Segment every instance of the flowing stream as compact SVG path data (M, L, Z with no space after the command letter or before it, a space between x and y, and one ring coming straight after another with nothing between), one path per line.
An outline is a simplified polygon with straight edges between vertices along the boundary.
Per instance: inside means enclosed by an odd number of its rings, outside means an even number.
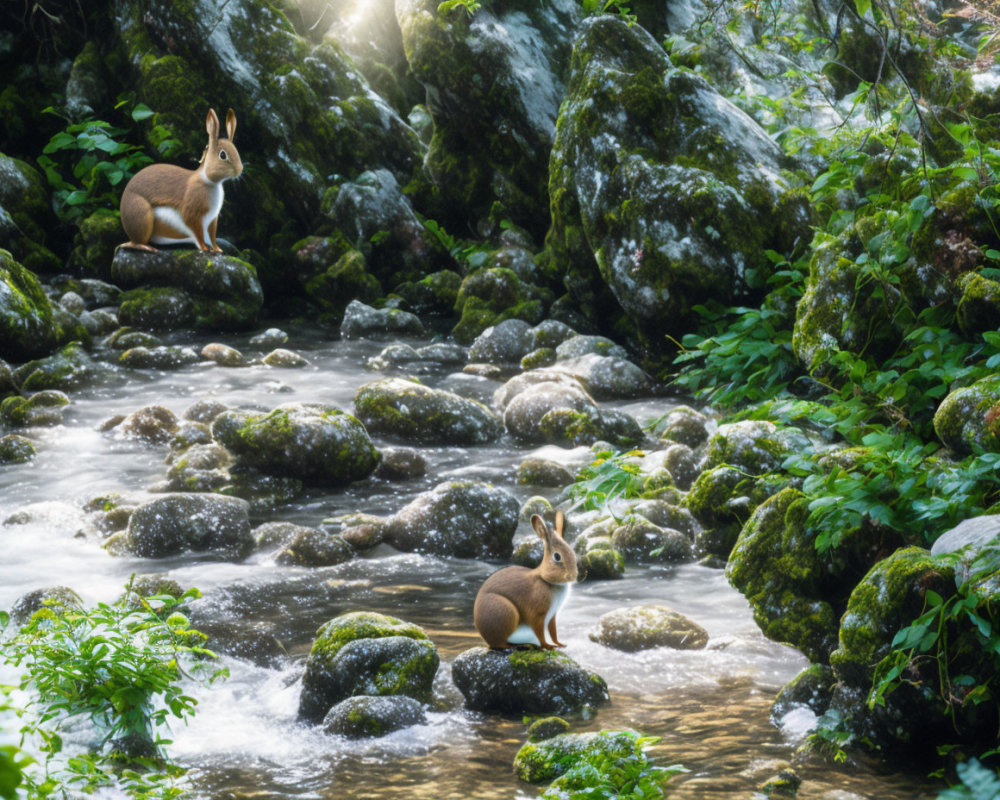
M291 401L332 403L352 412L356 387L382 376L364 366L386 343L341 341L318 330L287 327L291 347L310 360L304 369L224 368L208 362L172 372L132 371L75 391L61 427L30 430L40 452L31 464L0 467L0 608L7 608L26 591L58 585L71 586L88 603L115 600L131 574L163 574L205 594L192 608L198 625L235 631L250 641L281 642L285 655L249 660L222 656L232 675L213 687L190 686L201 704L192 722L175 726L172 757L190 767L197 793L204 798L529 798L538 791L518 781L510 767L525 737L523 720L465 712L448 665L463 650L480 644L470 614L477 587L498 564L398 553L385 546L337 567L310 569L276 566L272 553L260 553L239 564L203 560L194 555L159 561L107 555L95 534L82 534L84 502L111 493L144 500L149 487L165 478L167 448L129 441L97 429L109 417L157 403L180 415L198 399L215 399L234 406L269 408ZM671 798L749 798L757 785L777 772L774 761L796 761L805 726L795 718L776 728L768 718L773 694L807 664L799 652L763 638L743 597L729 586L721 570L696 564L629 569L624 581L580 583L560 617L559 630L569 655L607 680L613 701L590 720L574 720L575 731L629 726L662 739L652 752L663 763L681 763L691 771L672 782ZM301 669L317 628L333 616L358 609L392 614L423 626L438 648L443 662L436 681L436 703L425 724L359 744L296 721ZM397 484L368 480L337 491L314 490L256 523L273 519L317 526L328 516L355 511L389 515L442 480L458 476L491 481L524 499L533 492L514 484L514 468L530 451L504 438L487 448L436 447L422 449L429 465L427 477ZM601 613L641 603L666 603L709 631L709 647L698 651L655 650L628 655L596 645L587 637ZM842 769L814 758L796 762L802 800L912 800L935 797L936 789L919 775L896 773L877 763L856 763ZM496 383L442 367L421 373L421 380L489 402ZM666 412L674 401L661 399L621 404L642 423ZM247 335L215 338L255 356ZM208 339L177 339L199 350ZM583 453L563 452L564 458L583 458ZM523 523L517 536L532 535Z

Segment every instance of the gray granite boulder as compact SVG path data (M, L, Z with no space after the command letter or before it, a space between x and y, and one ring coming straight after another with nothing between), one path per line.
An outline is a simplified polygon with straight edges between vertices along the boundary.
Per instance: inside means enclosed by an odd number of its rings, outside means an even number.
M668 607L660 605L644 605L635 607L618 609L604 614L589 635L592 640L611 648L627 652L634 652L659 647L667 647L675 649L703 649L708 641L708 633L701 626Z

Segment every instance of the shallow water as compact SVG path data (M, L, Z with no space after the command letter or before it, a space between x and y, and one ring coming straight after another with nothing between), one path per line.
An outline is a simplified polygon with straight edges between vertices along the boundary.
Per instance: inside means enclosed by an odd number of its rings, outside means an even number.
M166 447L139 444L96 430L105 419L152 404L167 406L179 416L198 399L215 399L234 406L269 408L291 401L332 403L350 411L357 386L381 376L364 366L384 345L374 342L342 342L312 330L287 329L293 336L287 346L307 356L312 365L302 370L198 365L174 372L134 371L73 393L62 427L30 430L40 453L32 464L0 468L0 520L30 518L1 526L0 609L30 590L59 584L73 587L87 602L114 600L131 574L161 573L205 593L192 609L197 624L281 644L286 654L264 666L224 656L232 677L210 688L191 687L201 703L195 720L174 730L173 758L191 767L196 788L202 797L505 798L537 796L536 789L517 782L510 765L525 736L522 720L467 713L449 676L449 664L462 650L480 644L470 621L474 592L497 564L398 553L386 547L337 567L314 569L278 567L266 552L239 564L206 561L194 555L162 561L110 557L86 526L80 507L91 498L114 493L141 500L150 486L164 479ZM631 568L624 581L580 583L560 617L559 630L570 656L607 679L613 700L592 719L575 721L578 730L628 726L662 738L653 753L665 763L681 763L691 771L674 780L671 798L744 798L776 771L775 760L794 760L803 726L787 725L784 734L769 721L769 705L777 690L807 664L799 653L762 637L743 598L729 586L721 570L693 564L670 567ZM318 626L340 613L366 609L396 615L425 628L443 658L428 723L367 743L348 742L296 721L301 666ZM505 438L492 447L427 447L428 478L397 484L368 480L338 491L314 491L265 518L318 526L325 517L345 512L393 513L420 492L454 476L488 480L524 499L532 493L514 484L514 468L528 452ZM625 655L591 643L587 633L605 611L642 603L665 603L702 625L710 634L709 647L700 651L657 650ZM914 800L936 795L933 786L916 775L895 774L875 763L838 768L814 759L796 764L803 783L797 797L845 800L847 791L870 800ZM498 383L441 368L422 372L421 379L487 401ZM666 412L673 400L655 399L625 405L642 423ZM215 338L254 356L246 335ZM209 340L187 340L196 349Z

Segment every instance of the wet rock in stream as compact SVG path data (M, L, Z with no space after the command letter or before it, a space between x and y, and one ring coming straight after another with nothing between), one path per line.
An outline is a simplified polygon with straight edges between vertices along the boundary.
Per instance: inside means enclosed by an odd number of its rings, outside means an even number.
M362 385L355 396L354 402L358 417L373 434L385 434L411 441L436 444L484 444L499 438L503 428L494 412L481 403L447 391L432 388L414 381L392 378Z
M354 417L336 408L292 403L280 406L268 413L255 413L247 411L228 411L221 414L212 422L213 437L232 453L240 464L283 478L292 478L315 484L338 485L365 478L373 472L379 463L379 455L362 424Z
M319 628L306 663L299 706L299 717L316 723L324 719L331 708L348 697L359 695L404 695L420 701L429 699L440 660L436 648L421 628L394 617L368 612L350 612L331 620Z
M449 481L421 494L387 521L384 540L401 551L465 558L508 558L512 551L512 542L518 519L519 507L517 499L506 491L486 483L471 481Z
M606 683L600 676L581 667L565 653L541 650L498 651L477 646L460 654L452 663L452 675L455 683L464 696L466 705L470 710L518 714L569 714L606 703L610 699Z
M189 551L204 552L224 559L241 560L252 552L254 545L248 514L249 505L243 500L222 495L195 493L178 493L156 498L140 505L132 512L124 538L124 543L130 553L145 558L163 558Z
M633 652L659 647L669 647L675 649L702 649L708 644L708 633L698 624L668 607L657 605L646 605L629 608L617 609L602 616L590 634L591 640L617 650Z
M326 732L353 739L379 737L400 729L426 722L426 715L420 703L413 699L404 695L386 696L372 696L360 695L345 699L330 709L323 721L323 727Z

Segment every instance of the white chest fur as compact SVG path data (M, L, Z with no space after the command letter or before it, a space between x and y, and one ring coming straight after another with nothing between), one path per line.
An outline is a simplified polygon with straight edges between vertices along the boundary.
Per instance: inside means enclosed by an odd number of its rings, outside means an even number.
M548 630L548 625L565 603L571 593L572 583L565 584L551 584L551 602L544 621L544 630ZM530 625L522 622L508 638L508 643L516 645L529 645L542 646Z

